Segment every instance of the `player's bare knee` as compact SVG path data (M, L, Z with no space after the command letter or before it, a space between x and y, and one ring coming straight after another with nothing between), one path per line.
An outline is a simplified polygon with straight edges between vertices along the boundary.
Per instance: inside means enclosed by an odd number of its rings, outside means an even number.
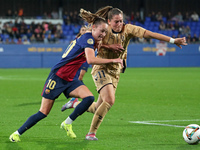
M112 107L114 105L114 101L110 101L108 102Z
M115 99L111 98L108 98L104 100L112 106L114 105Z
M114 105L115 100L115 96L111 95L112 96L109 96L105 99L111 106Z

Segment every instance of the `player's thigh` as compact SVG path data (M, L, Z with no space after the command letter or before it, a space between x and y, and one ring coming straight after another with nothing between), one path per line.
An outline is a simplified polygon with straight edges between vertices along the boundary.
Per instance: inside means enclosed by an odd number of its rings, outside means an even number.
M69 96L72 97L78 97L82 99L89 96L93 96L93 95L89 89L84 85L82 85L78 87L69 93Z
M50 111L53 106L54 102L54 100L52 100L42 97L41 107L40 108L40 112L41 112L46 115L48 115Z
M103 101L100 94L99 94L97 102L95 104L96 109L100 106Z
M100 91L100 95L102 100L105 101L111 105L113 105L115 101L115 90L112 84L108 84L104 86Z

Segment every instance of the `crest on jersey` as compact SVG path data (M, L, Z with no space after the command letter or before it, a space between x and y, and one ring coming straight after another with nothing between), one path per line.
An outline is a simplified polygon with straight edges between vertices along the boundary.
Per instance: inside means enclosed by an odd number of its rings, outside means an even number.
M50 90L48 89L46 89L45 92L46 94L50 94Z
M91 45L94 44L93 38L92 40L91 38L87 40L87 43Z
M125 38L125 36L123 35L121 35L121 41L124 42Z

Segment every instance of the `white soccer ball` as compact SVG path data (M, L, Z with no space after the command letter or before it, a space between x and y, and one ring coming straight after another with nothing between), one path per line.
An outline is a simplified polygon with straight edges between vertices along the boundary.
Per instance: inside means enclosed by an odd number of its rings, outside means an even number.
M192 124L188 125L184 130L183 133L183 137L185 141L189 144L198 144L198 143L200 140L200 126L196 124Z

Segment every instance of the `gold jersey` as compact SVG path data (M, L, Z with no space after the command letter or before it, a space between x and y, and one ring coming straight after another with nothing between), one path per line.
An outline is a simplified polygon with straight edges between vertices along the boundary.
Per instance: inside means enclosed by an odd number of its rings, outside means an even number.
M131 38L136 37L143 38L144 33L146 29L145 29L141 27L130 24L126 24L125 26L124 24L122 31L118 33L113 32L111 28L112 27L108 27L108 32L102 42L102 44L108 45L113 44L120 44L123 46L124 50L123 52L119 54L115 53L111 50L104 48L100 48L98 51L97 57L102 58L110 59L119 58L123 59L125 62L126 64L127 54L127 48ZM98 65L94 65L93 67L92 74L95 70L100 69L102 69L106 71L109 74L115 77L119 75L122 69L123 69L119 63L109 63L111 64Z

